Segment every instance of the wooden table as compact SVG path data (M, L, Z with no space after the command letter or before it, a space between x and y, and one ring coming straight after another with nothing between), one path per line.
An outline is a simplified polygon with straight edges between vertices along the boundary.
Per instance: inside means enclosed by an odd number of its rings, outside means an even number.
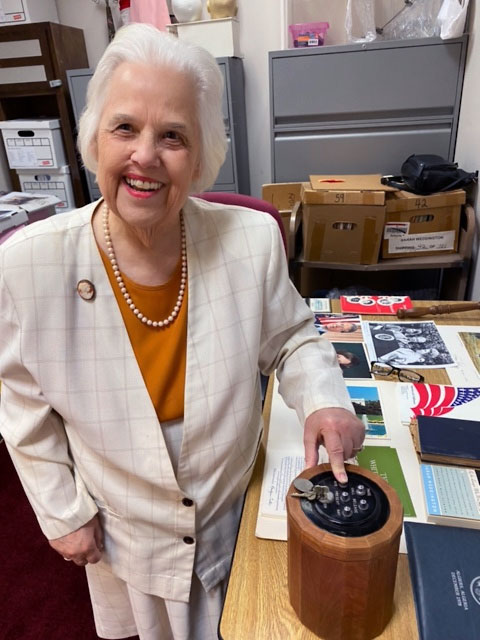
M255 531L265 458L265 448L272 397L272 386L270 383L264 407L265 433L264 439L247 493L236 546L229 583L219 629L219 637L225 640L314 640L319 638L301 624L289 602L287 574L287 543L283 541L268 540L255 537ZM418 634L407 557L401 553L399 558L394 599L394 615L384 631L379 637L385 640L398 640L402 638L418 640ZM422 320L435 320L436 324L467 325L480 326L480 310L440 316L425 316ZM422 370L428 383L449 384L450 380L445 369ZM389 321L396 320L394 316L369 316L364 319ZM429 306L438 302L415 302L415 306ZM332 305L332 311L339 311L339 302L335 300Z

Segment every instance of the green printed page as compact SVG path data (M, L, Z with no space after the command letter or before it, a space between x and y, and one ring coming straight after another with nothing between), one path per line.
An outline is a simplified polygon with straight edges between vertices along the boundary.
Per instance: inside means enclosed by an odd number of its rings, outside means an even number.
M378 474L391 486L395 489L402 503L405 517L415 517L416 515L396 450L395 448L374 446L365 446L364 450L357 454L359 466Z

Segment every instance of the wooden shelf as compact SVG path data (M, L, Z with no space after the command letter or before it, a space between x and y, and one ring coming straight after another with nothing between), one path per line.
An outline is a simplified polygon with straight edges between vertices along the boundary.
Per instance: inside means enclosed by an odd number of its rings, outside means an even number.
M473 209L469 204L464 207L460 226L458 251L456 253L382 260L375 264L353 264L333 262L322 262L305 260L302 249L301 232L301 207L298 202L291 213L288 242L288 250L291 279L300 291L300 272L302 268L319 270L342 271L361 273L373 273L403 271L419 271L436 269L442 271L442 299L463 300L465 296L475 230L475 214Z
M20 118L56 118L60 120L60 128L70 173L75 201L77 208L87 203L85 177L81 165L74 135L75 123L72 109L66 72L69 69L88 67L88 59L82 30L60 24L45 22L1 27L0 32L0 41L3 47L0 62L0 72L15 70L15 80L0 80L0 119L5 120ZM10 169L10 176L14 190L21 190L16 170ZM28 40L27 51L35 50L35 55L21 57L21 52ZM31 78L35 74L35 81L22 81L23 78ZM8 50L9 42L12 51L16 57L12 57Z
M333 269L339 270L373 272L378 271L393 271L402 270L452 268L459 268L463 266L466 258L458 253L451 253L453 254L430 256L423 256L416 258L399 258L387 260L381 260L375 264L353 264L325 262L316 262L305 260L302 254L296 259L298 265L310 268Z

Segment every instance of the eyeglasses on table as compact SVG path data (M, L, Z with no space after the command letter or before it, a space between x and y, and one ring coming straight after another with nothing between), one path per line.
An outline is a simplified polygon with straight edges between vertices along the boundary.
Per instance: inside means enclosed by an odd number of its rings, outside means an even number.
M372 361L370 372L375 375L386 377L392 374L396 374L399 380L403 382L424 382L424 376L423 376L415 371L409 369L399 368L389 364L378 361Z

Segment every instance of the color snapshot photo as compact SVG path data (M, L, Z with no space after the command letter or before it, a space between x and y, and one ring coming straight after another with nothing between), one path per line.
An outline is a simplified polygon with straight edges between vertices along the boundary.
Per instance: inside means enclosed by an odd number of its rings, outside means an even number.
M361 318L358 314L317 313L314 313L314 324L320 334L331 341L346 342L363 342L363 338Z
M386 438L387 434L383 412L379 396L378 388L375 386L349 386L347 383L347 389L357 417L364 423L365 429L365 437L374 438Z
M460 332L458 334L471 360L477 371L480 373L480 333Z
M363 343L341 342L331 342L337 354L337 358L344 378L351 378L370 379L373 377L370 371L370 366Z

